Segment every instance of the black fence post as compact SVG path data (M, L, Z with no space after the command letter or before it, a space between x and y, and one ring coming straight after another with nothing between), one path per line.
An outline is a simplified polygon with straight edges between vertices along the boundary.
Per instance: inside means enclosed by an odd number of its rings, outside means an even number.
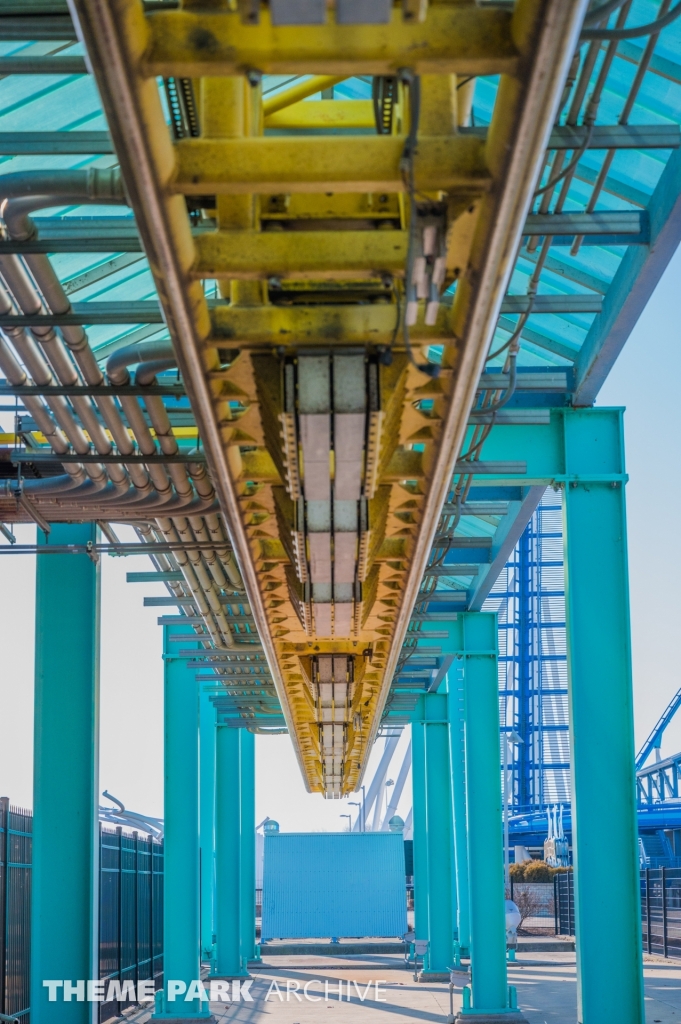
M149 839L150 871L149 904L149 939L150 961L150 977L155 983L154 958L155 951L154 946L154 845L153 836L150 835Z
M9 886L10 872L9 868L10 854L10 810L8 797L1 797L0 802L0 811L4 828L3 843L3 859L4 873L2 889L0 896L0 1012L6 1013L6 969L9 927Z
M98 856L99 873L98 882L98 891L99 911L97 916L99 932L97 946L97 978L101 980L102 970L102 945L103 923L103 903L102 880L103 873L102 869L103 859L103 833L102 822L98 821L98 841L99 845ZM102 1004L97 1004L96 1019L99 1024L101 1023Z
M647 951L650 955L652 951L651 936L651 919L650 896L650 869L646 866L645 873L646 898L645 902L646 910L646 923L647 945Z
M559 935L559 896L558 875L554 875L553 879L554 895L554 934Z
M668 945L667 926L667 910L666 887L666 869L663 865L661 869L662 899L662 915L663 937L663 954L666 959L667 956Z
M118 933L117 954L117 975L122 990L123 937L123 835L121 826L116 826L116 832L118 839L118 877L117 900L117 929ZM116 1001L117 1013L120 1017L123 1004L121 1000Z
M135 984L136 992L140 977L139 966L140 955L139 944L139 928L138 924L139 918L139 836L137 831L133 831L133 837L135 844L134 892L134 931L135 963Z

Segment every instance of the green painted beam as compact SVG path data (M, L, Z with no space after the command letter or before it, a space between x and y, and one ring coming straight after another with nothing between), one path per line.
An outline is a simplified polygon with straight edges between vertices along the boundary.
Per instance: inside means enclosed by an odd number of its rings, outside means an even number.
M644 1019L634 733L625 492L624 436L622 410L579 409L567 420L563 458L577 478L583 472L589 483L574 481L564 489L564 523L566 611L572 790L573 855L575 868L578 1020L583 1024L614 1020L622 1024L643 1024ZM603 939L603 921L608 922L606 943ZM597 784L607 778L607 793Z
M426 827L427 882L428 890L428 935L429 945L427 969L424 969L424 979L431 974L446 974L454 961L455 896L451 807L451 777L449 755L449 732L447 714L447 698L445 694L433 693L421 698L416 713L421 716L425 733Z
M459 633L460 647L464 660L465 760L470 922L471 982L472 1007L476 1014L506 1013L510 1008L506 963L506 934L502 851L503 845L499 750L499 719L497 657L497 620L495 614L478 612L461 616L453 626L453 634Z
M429 929L428 922L429 887L428 882L427 824L426 803L425 727L421 721L416 720L411 722L412 761L413 840L414 894L415 935L418 940L428 940Z
M91 1005L74 995L64 1002L63 989L55 990L55 1001L51 1003L44 979L71 979L73 984L99 977L98 948L98 811L100 567L83 554L37 559L36 584L34 776L31 930L31 1020L36 1024L90 1024ZM52 524L49 537L38 531L38 545L86 544L97 540L96 524Z
M241 895L240 912L240 953L243 971L248 971L248 962L256 957L255 860L256 851L255 844L256 811L255 806L255 736L245 728L239 731L240 743L240 827L241 831L240 868Z
M200 977L200 883L199 806L199 691L192 672L188 671L185 663L175 655L172 646L174 627L164 627L164 921L164 990L158 992L152 1020L192 1020L208 1018L207 1004L198 997L189 1001L181 994L173 999L167 983L172 980L184 982L187 992L192 981Z
M216 904L217 972L222 977L240 977L247 973L241 966L241 849L240 834L241 826L240 803L241 772L240 753L240 730L218 725L216 752Z
M199 772L199 826L200 848L200 925L201 957L213 961L215 954L215 933L214 910L215 884L216 742L216 710L208 692L200 689L199 720L200 751Z
M464 664L462 659L456 659L448 673L447 682L448 715L450 734L450 753L454 857L457 914L456 918L458 949L459 955L468 956L470 951L470 907L468 873L468 858L466 800Z

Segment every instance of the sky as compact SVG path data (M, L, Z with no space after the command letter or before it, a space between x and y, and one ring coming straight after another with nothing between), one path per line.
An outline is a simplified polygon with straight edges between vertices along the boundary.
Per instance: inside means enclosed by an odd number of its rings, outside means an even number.
M640 746L681 683L679 648L681 637L681 532L678 525L681 506L681 410L675 366L681 344L681 250L673 258L599 396L598 405L626 406L625 431L628 474L627 497L636 742ZM130 809L158 816L163 815L162 629L157 625L158 609L143 607L143 596L167 594L163 585L126 584L125 572L150 570L147 557L104 558L102 563L100 792L107 788ZM0 795L8 795L15 806L32 807L32 713L35 557L0 555ZM256 738L256 821L268 816L278 820L283 831L340 831L348 826L347 814L356 815L357 807L306 793L288 735ZM665 734L662 747L663 757L681 750L681 711ZM19 543L34 542L35 528L25 525L15 529ZM401 740L389 775L395 778L408 740L405 734ZM380 740L365 777L370 778L383 746ZM405 817L409 804L409 785L398 811Z

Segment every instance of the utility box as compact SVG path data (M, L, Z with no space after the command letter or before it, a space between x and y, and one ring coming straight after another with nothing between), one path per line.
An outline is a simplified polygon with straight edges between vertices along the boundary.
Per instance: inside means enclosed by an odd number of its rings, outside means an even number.
M274 833L265 836L264 847L262 940L278 938L313 938L402 937L407 930L404 841L401 833L378 832L374 833Z

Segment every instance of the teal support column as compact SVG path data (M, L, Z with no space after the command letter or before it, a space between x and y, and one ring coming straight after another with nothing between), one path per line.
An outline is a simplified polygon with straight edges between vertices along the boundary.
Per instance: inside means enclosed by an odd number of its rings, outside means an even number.
M191 993L199 987L191 984L200 978L200 889L199 820L199 692L194 670L187 667L187 661L180 658L175 634L186 632L186 627L164 627L164 719L165 723L164 762L164 991L157 994L153 1019L180 1021L210 1017L207 1002ZM176 992L170 982L180 983ZM192 646L182 642L182 647Z
M425 734L426 838L428 905L428 934L429 946L427 967L424 971L424 978L442 974L447 981L454 959L454 928L453 845L451 811L451 778L449 754L449 731L446 694L427 694L419 700L416 712L423 719Z
M241 771L240 734L242 730L218 724L216 752L216 899L217 973L222 977L240 977L248 973L241 967L241 820L240 805Z
M242 968L247 971L248 961L256 957L255 939L255 735L245 729L240 729L240 788L241 868L241 895L240 918Z
M579 1023L590 1024L610 1020L623 1024L641 1024L644 1020L632 695L622 409L587 409L574 411L565 423L564 535L566 576L566 613L572 785L572 812ZM607 923L607 941L603 942L603 921Z
M499 690L497 663L497 618L493 613L468 613L459 616L464 663L465 711L465 741L466 809L468 828L468 872L469 876L472 1012L478 1016L505 1013L510 1009L506 962L505 895L504 890L502 808L500 757Z
M459 658L454 663L448 674L447 680L449 725L450 729L450 747L454 852L458 949L459 955L469 956L470 946L470 933L467 832L466 808L465 745L464 681L463 660Z
M87 555L37 555L34 759L34 796L31 928L31 1019L34 1024L89 1024L92 1005L84 1000L86 980L98 978L98 758L100 570ZM96 528L93 524L79 525L53 524L48 537L38 530L38 547L96 542ZM55 1001L49 1002L50 989L43 982L67 980L75 989L65 1002L64 988L53 988Z
M428 940L428 860L426 806L425 737L425 728L421 721L412 721L411 726L412 748L412 789L413 867L415 935L418 940Z
M201 958L214 962L215 927L214 920L215 872L215 781L216 759L216 714L215 707L208 692L202 690L200 694L199 716L200 720L200 882Z

